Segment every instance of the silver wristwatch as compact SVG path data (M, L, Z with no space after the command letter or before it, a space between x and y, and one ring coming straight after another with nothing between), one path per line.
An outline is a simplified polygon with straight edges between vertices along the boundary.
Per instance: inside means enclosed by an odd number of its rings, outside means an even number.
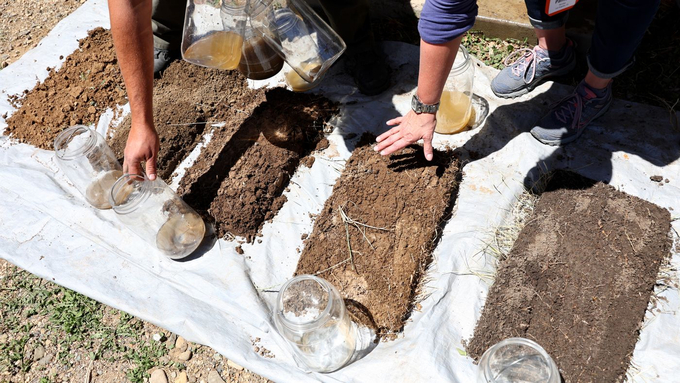
M439 102L435 104L423 104L415 93L412 98L411 105L412 110L417 114L426 113L434 114L438 111L439 107Z

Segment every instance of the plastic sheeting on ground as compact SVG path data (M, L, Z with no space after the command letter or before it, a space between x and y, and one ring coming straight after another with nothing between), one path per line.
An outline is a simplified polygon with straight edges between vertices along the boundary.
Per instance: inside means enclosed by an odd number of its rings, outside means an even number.
M273 328L270 312L277 288L293 274L303 243L300 235L312 232L312 214L319 213L358 137L364 130L378 134L387 129L384 121L409 111L410 93L415 88L419 48L407 44L389 43L383 44L393 70L393 86L383 95L368 98L358 93L339 62L316 91L344 104L340 114L332 121L331 146L319 154L312 168L298 168L286 193L288 201L273 221L264 225L262 241L243 245L245 256L234 251L239 241L219 240L211 249L188 261L176 262L163 256L121 225L112 211L93 210L57 168L52 153L0 136L0 256L24 269L210 347L247 368L277 382L325 381L358 382L472 382L478 367L463 352L462 342L471 337L488 289L487 282L474 275L493 271L493 260L484 250L495 229L507 219L513 203L535 176L551 169L568 168L671 210L674 219L680 212L680 133L670 121L678 116L659 108L615 100L609 113L591 126L578 142L559 149L541 145L528 134L529 126L545 112L549 104L569 93L569 87L547 82L529 95L510 101L497 99L488 88L495 71L478 64L474 92L489 103L490 113L481 127L455 136L435 136L436 147L454 146L467 161L453 214L434 253L434 261L428 273L422 309L414 313L397 340L379 343L369 354L333 374L306 373L297 367L283 341ZM0 114L15 112L6 97L32 87L47 76L46 66L60 66L62 59L78 47L77 41L95 26L109 27L105 0L90 0L54 28L39 46L0 72ZM649 311L628 374L632 382L675 381L680 370L680 297L676 288L662 290L658 310ZM252 343L260 337L259 346L270 350L275 358L264 358L253 352ZM674 249L670 277L678 279L679 252ZM252 82L253 86L271 85L282 80L279 76L268 82ZM669 183L651 182L652 175L662 175ZM103 120L97 130L105 132L109 122ZM680 221L672 222L676 239ZM180 166L185 167L193 161L191 157ZM7 126L0 118L0 132Z

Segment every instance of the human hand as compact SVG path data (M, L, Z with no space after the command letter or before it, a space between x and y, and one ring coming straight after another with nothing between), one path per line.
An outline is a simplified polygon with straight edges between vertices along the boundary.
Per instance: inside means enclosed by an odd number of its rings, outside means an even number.
M160 148L159 139L154 127L145 125L137 126L133 125L129 133L124 153L124 158L123 169L125 173L136 174L144 173L140 162L145 162L146 174L151 181L156 180L156 165L158 153Z
M429 162L433 157L433 153L432 140L436 124L436 114L424 113L418 114L411 110L404 116L387 121L387 125L394 126L393 128L377 137L378 144L373 149L379 151L381 155L388 155L418 141L419 139L423 139L423 148L425 157Z

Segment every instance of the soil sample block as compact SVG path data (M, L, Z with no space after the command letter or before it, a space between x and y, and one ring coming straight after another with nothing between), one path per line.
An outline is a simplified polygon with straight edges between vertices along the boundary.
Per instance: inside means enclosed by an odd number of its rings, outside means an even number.
M127 99L113 44L113 40L110 31L96 27L86 38L79 40L79 49L67 57L59 70L51 69L46 80L21 96L10 96L10 101L17 109L7 120L8 125L5 134L42 149L52 150L54 138L64 129L77 124L96 124L101 114L107 110L126 103Z
M468 347L469 354L477 360L485 350L502 339L510 337L525 337L536 341L552 356L566 382L623 382L634 349L660 266L670 254L670 215L668 211L644 200L628 195L602 183L583 189L558 188L552 181L548 191L544 192L535 206L533 216L522 230L511 252L499 265L495 281L489 292L482 314Z
M425 161L421 147L413 146L389 157L383 157L372 149L375 137L364 136L352 154L316 222L303 251L295 274L313 274L322 277L338 288L350 307L362 308L364 317L370 317L382 336L390 337L403 328L404 321L410 314L419 283L431 259L431 254L440 236L441 228L449 216L455 198L460 174L458 161L448 152L436 152L432 161Z
M246 237L251 242L266 220L272 219L286 200L282 194L295 170L304 158L327 143L323 136L323 126L338 108L327 99L316 95L293 93L280 87L266 91L266 99L251 111L231 113L229 120L230 129L214 136L208 145L181 181L179 191L191 206L200 211L206 211L214 220L218 235L225 236L229 234Z
M225 123L223 110L228 110L242 106L264 92L248 89L245 78L235 71L224 71L202 67L179 60L171 64L154 83L154 103L153 110L155 127L159 136L160 146L157 162L157 173L162 179L169 180L177 166L194 148L201 139L206 127L213 123ZM131 118L129 114L116 130L109 143L121 162L131 125Z

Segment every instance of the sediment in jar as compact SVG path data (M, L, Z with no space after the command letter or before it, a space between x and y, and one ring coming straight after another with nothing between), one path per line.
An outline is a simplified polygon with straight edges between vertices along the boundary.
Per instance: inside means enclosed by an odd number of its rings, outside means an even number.
M293 91L298 92L303 92L313 88L319 84L320 78L311 83L303 79L296 71L292 70L285 74L286 81ZM304 63L301 69L305 72L313 76L317 74L321 68L321 64L314 62Z
M205 233L205 225L202 219L197 213L191 211L189 212L170 214L167 221L161 227L158 232L156 239L156 244L159 250L172 257L183 257L189 254L195 250L201 242Z
M458 91L449 91L445 90L442 94L440 101L440 106L436 116L437 122L435 132L443 134L452 134L462 132L467 128L471 115L471 98L465 93Z
M238 66L238 70L249 79L260 80L269 78L275 75L282 69L284 61L261 37L253 37L244 42L241 59Z
M123 172L119 170L110 170L112 171L103 172L87 187L85 195L86 200L94 207L100 209L109 209L112 207L109 201L109 196L113 185L117 179L123 175Z
M216 31L198 40L188 47L184 53L184 59L196 64L219 69L229 70L236 69L240 61L243 42L243 37L237 33L229 31Z

